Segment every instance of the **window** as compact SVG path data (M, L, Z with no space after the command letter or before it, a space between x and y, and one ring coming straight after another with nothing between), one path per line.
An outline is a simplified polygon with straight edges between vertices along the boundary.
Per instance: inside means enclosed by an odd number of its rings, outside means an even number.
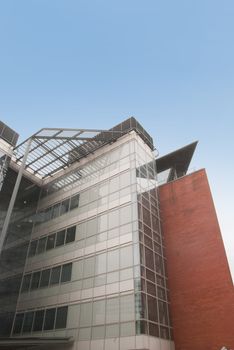
M111 299L107 299L106 304L106 323L120 322L119 321L119 298L113 298Z
M59 267L52 268L51 273L51 278L50 283L51 285L59 283L60 277L61 266L57 266Z
M65 307L61 307L57 308L56 320L55 325L55 329L57 329L66 328L67 318L68 307L66 305Z
M74 241L75 239L76 227L74 226L67 229L66 239L66 243L65 241L66 244Z
M56 309L54 308L50 309L47 309L45 315L44 331L45 330L50 330L54 328L55 316Z
M21 291L23 292L27 292L29 290L31 278L31 274L28 274L24 276L23 280L22 289Z
M45 269L47 270L43 270L41 273L40 287L47 287L49 284L50 273L50 269Z
M55 205L52 207L52 216L51 218L53 219L59 216L60 212L60 209L61 203L59 203Z
M69 263L62 266L61 278L61 282L66 282L71 280L72 267L72 263Z
M56 243L55 245L56 247L64 245L65 235L65 230L63 230L58 232L57 231L56 239Z
M105 300L101 300L99 301L95 301L93 304L93 323L94 325L103 324L105 323Z
M44 237L40 239L39 238L37 250L37 254L43 253L45 251L46 241L47 237Z
M92 303L82 303L81 306L80 324L81 327L86 326L90 326L92 321Z
M29 257L34 256L36 253L37 245L38 241L36 240L34 241L32 241L30 245L29 252Z
M43 322L44 318L45 310L38 310L40 311L36 311L35 314L33 327L33 331L41 331L43 326Z
M60 213L60 215L62 215L68 212L69 208L70 199L68 199L64 200L61 204Z
M39 285L40 275L42 273L38 272L34 272L32 276L31 286L31 290L36 289L37 289Z
M22 326L24 317L24 313L20 313L16 315L15 319L13 332L14 334L18 334L21 333Z
M48 236L47 239L46 250L49 250L54 248L55 240L55 233L53 234Z
M23 326L23 333L26 333L31 332L33 320L34 314L34 312L29 312L25 313L25 314Z
M70 210L77 208L79 205L79 194L76 195L71 198L70 206Z

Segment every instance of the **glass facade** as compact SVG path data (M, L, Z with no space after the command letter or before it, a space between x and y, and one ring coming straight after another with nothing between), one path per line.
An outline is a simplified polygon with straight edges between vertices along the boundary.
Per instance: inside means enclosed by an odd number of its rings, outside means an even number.
M64 334L72 336L79 349L89 349L93 341L105 340L105 350L114 349L112 340L117 338L120 349L121 339L137 339L142 336L159 338L168 340L168 345L172 337L171 326L169 318L169 306L163 242L160 226L159 205L157 196L155 158L151 148L133 131L113 143L105 146L79 163L43 185L41 189L34 185L27 197L23 196L15 205L1 259L3 265L4 254L18 256L15 261L11 260L11 271L16 270L11 278L6 274L3 285L6 294L13 282L16 287L14 306L11 309L11 320L9 324L11 336L54 336ZM22 195L26 185L22 182L18 197ZM4 307L0 306L4 318Z

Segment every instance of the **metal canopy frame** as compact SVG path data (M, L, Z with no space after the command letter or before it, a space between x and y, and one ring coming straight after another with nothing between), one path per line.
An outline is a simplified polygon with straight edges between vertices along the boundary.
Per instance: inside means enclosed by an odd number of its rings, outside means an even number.
M82 158L95 151L99 148L106 144L114 141L125 133L124 131L83 129L70 129L48 128L43 128L19 145L14 150L14 155L12 159L15 163L21 166L27 150L27 158L25 162L24 169L42 180L52 176L60 170L69 167L74 161L78 161ZM26 150L29 140L31 143L30 149Z

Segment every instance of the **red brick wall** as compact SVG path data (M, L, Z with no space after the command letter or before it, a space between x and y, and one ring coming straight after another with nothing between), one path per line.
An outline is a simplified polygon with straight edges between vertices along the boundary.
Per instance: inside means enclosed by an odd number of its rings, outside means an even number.
M164 232L168 274L171 303L171 312L176 350L220 350L223 345L234 350L234 290L226 257L219 227L205 171L201 170L167 184L160 186L159 193L162 221L162 228Z

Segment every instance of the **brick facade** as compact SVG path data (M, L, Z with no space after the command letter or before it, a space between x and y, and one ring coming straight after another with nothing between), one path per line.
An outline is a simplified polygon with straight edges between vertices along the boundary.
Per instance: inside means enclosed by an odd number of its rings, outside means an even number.
M162 222L162 228L164 232L168 273L171 304L171 312L176 350L220 350L223 345L234 350L234 290L214 206L206 175L205 170L201 170L164 185L160 186L159 191Z

